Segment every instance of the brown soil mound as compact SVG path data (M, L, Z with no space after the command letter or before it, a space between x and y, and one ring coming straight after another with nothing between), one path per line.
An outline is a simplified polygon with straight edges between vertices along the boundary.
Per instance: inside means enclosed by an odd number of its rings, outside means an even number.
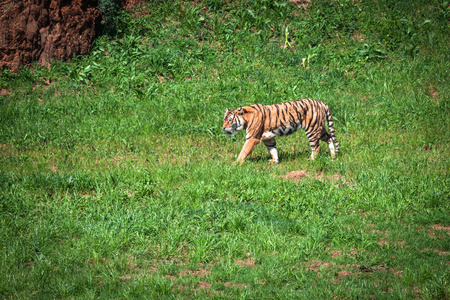
M279 177L290 179L294 181L298 181L303 178L305 177L309 177L309 176L306 172L302 171L292 171L285 175L280 175Z

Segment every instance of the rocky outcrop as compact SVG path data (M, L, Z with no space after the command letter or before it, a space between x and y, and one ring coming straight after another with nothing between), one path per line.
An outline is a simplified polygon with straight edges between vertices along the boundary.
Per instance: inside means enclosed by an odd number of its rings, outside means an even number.
M20 66L27 65L34 61L47 66L51 60L65 60L76 55L81 55L89 53L94 39L100 27L101 17L97 7L97 1L87 0L0 0L0 67L6 67L16 73Z

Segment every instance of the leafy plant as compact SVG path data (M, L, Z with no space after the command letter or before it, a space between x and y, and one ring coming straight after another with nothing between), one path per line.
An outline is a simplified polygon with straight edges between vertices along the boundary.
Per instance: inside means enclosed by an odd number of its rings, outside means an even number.
M112 34L113 35L117 32L117 28L116 28L119 24L118 6L116 0L99 0L98 3L98 8L102 18L101 25L102 23L103 31L108 34Z

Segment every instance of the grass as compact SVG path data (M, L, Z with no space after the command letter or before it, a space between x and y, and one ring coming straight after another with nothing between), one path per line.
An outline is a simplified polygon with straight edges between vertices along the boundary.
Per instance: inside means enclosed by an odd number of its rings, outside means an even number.
M261 1L210 1L197 2L151 2L132 12L111 12L107 33L96 40L92 54L66 62L54 62L50 70L35 65L14 75L3 69L0 74L0 271L0 298L5 298L314 298L355 298L446 299L450 297L448 264L450 213L449 75L448 5L437 1L426 2L314 1L305 10L289 2ZM230 139L220 130L225 109L256 103L269 104L307 97L323 100L330 105L341 150L334 161L325 146L315 161L309 160L310 150L303 132L277 140L281 164L268 164L269 152L260 144L242 166L232 166L245 141L242 133Z

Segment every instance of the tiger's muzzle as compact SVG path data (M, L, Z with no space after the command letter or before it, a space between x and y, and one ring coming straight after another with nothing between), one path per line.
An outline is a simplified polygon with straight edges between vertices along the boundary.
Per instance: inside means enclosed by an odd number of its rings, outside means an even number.
M234 131L232 128L223 127L223 129L226 133L229 137L230 136L233 135Z

